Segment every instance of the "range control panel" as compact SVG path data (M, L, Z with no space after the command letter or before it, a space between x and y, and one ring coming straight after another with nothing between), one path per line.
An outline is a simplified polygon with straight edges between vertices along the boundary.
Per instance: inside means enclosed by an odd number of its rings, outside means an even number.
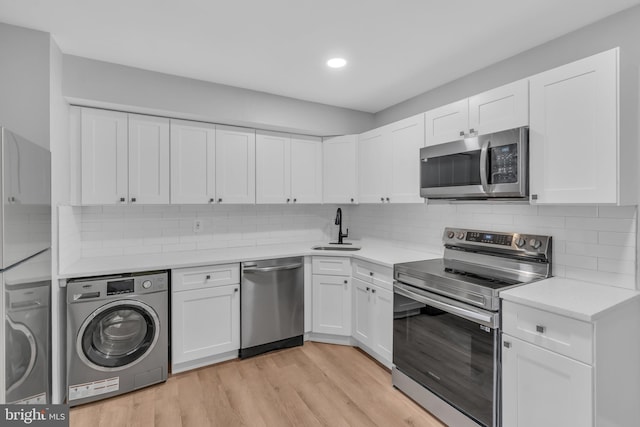
M444 232L443 239L443 243L447 246L454 246L467 247L471 246L500 248L502 250L517 252L525 252L539 254L545 254L549 252L551 248L552 237L550 236L516 233L509 233L489 231L464 229L446 227Z

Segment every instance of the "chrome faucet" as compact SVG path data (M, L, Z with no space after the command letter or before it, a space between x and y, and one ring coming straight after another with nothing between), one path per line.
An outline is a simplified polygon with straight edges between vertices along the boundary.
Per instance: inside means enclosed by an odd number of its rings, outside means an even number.
M338 244L343 244L343 239L344 237L348 237L348 229L347 227L346 233L343 234L342 229L342 212L341 208L338 208L337 211L335 221L335 225L339 225L338 238Z

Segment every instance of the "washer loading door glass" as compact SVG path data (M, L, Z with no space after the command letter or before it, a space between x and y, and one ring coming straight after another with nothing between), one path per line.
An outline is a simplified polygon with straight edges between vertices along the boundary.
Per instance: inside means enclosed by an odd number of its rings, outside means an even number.
M31 373L35 364L36 352L35 338L25 325L19 323L15 323L7 317L5 322L6 344L7 351L6 356L5 368L6 388L8 393L20 386Z
M136 301L117 301L101 307L84 322L78 337L78 347L79 354L86 362L94 367L113 369L128 367L142 359L153 347L158 337L159 329L159 324L157 315L150 307Z

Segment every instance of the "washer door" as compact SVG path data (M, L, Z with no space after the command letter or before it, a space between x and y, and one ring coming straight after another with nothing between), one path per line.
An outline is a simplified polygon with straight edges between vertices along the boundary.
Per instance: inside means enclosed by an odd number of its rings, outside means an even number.
M142 360L154 347L158 339L160 331L159 319L155 311L148 305L134 300L122 300L109 303L97 309L84 321L77 336L76 351L83 362L95 369L103 371L110 371L126 369Z
M30 375L34 367L37 353L37 349L35 339L30 330L23 324L14 322L8 317L6 317L5 328L6 352L5 373L7 394L11 392L20 386Z

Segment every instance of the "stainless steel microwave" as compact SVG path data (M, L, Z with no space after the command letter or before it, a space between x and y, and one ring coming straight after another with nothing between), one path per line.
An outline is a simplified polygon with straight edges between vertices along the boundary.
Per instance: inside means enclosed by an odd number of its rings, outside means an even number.
M495 199L528 198L528 127L522 127L423 148L420 150L421 162L420 170L421 188L420 193L422 197L433 199Z

